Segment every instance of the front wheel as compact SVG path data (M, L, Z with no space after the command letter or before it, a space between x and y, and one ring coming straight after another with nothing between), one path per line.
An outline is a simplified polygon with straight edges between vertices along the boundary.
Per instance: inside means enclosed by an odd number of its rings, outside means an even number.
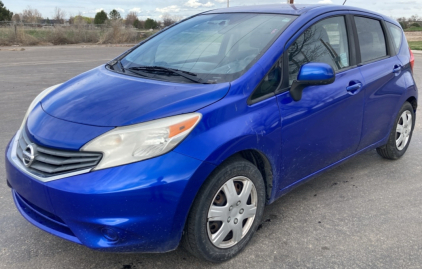
M412 106L409 102L405 102L400 111L394 125L389 137L387 144L381 147L377 148L378 154L387 159L395 160L403 156L409 146L413 131L415 123L415 115L414 110Z
M265 185L261 174L257 168L251 163L239 157L232 160L224 164L213 173L201 189L196 198L188 218L183 239L183 244L186 249L194 255L212 262L221 262L230 259L239 253L247 244L252 237L259 224L263 214L265 202Z

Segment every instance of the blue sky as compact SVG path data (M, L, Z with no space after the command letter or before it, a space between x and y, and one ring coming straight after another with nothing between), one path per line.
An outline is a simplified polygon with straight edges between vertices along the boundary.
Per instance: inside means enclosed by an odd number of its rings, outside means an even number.
M192 15L206 10L226 7L226 0L170 0L162 1L140 0L60 0L2 0L6 7L15 13L19 13L28 6L38 9L44 17L53 17L53 12L55 7L59 7L66 11L67 16L81 13L85 16L93 17L97 11L103 9L108 12L115 8L121 13L123 18L131 10L138 12L140 19L144 19L148 17L159 19L162 14L167 13L184 17ZM422 0L347 0L346 5L356 6L376 11L395 18L417 14L422 17ZM230 0L230 6L265 4L284 3L287 1L261 0ZM342 4L344 0L295 0L297 4L323 3Z

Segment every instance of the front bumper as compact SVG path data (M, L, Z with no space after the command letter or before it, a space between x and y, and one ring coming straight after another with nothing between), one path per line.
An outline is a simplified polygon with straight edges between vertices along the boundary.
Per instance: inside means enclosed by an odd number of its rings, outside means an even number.
M164 252L172 250L178 246L188 212L197 192L204 181L215 167L210 164L173 152L155 158L132 164L101 170L48 182L42 182L33 178L16 167L11 159L11 145L6 152L6 171L7 179L11 186L15 203L18 209L27 220L36 226L52 234L94 249L117 252Z

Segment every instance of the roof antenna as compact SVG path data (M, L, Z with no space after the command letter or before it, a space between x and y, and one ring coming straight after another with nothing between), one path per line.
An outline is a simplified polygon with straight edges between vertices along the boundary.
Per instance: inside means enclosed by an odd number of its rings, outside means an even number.
M343 4L344 6L347 1L348 0L346 0L345 0Z

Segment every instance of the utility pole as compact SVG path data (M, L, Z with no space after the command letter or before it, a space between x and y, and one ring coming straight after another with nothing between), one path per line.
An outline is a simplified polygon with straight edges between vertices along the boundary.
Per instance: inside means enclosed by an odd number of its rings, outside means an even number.
M227 7L229 7L229 0L227 0Z

